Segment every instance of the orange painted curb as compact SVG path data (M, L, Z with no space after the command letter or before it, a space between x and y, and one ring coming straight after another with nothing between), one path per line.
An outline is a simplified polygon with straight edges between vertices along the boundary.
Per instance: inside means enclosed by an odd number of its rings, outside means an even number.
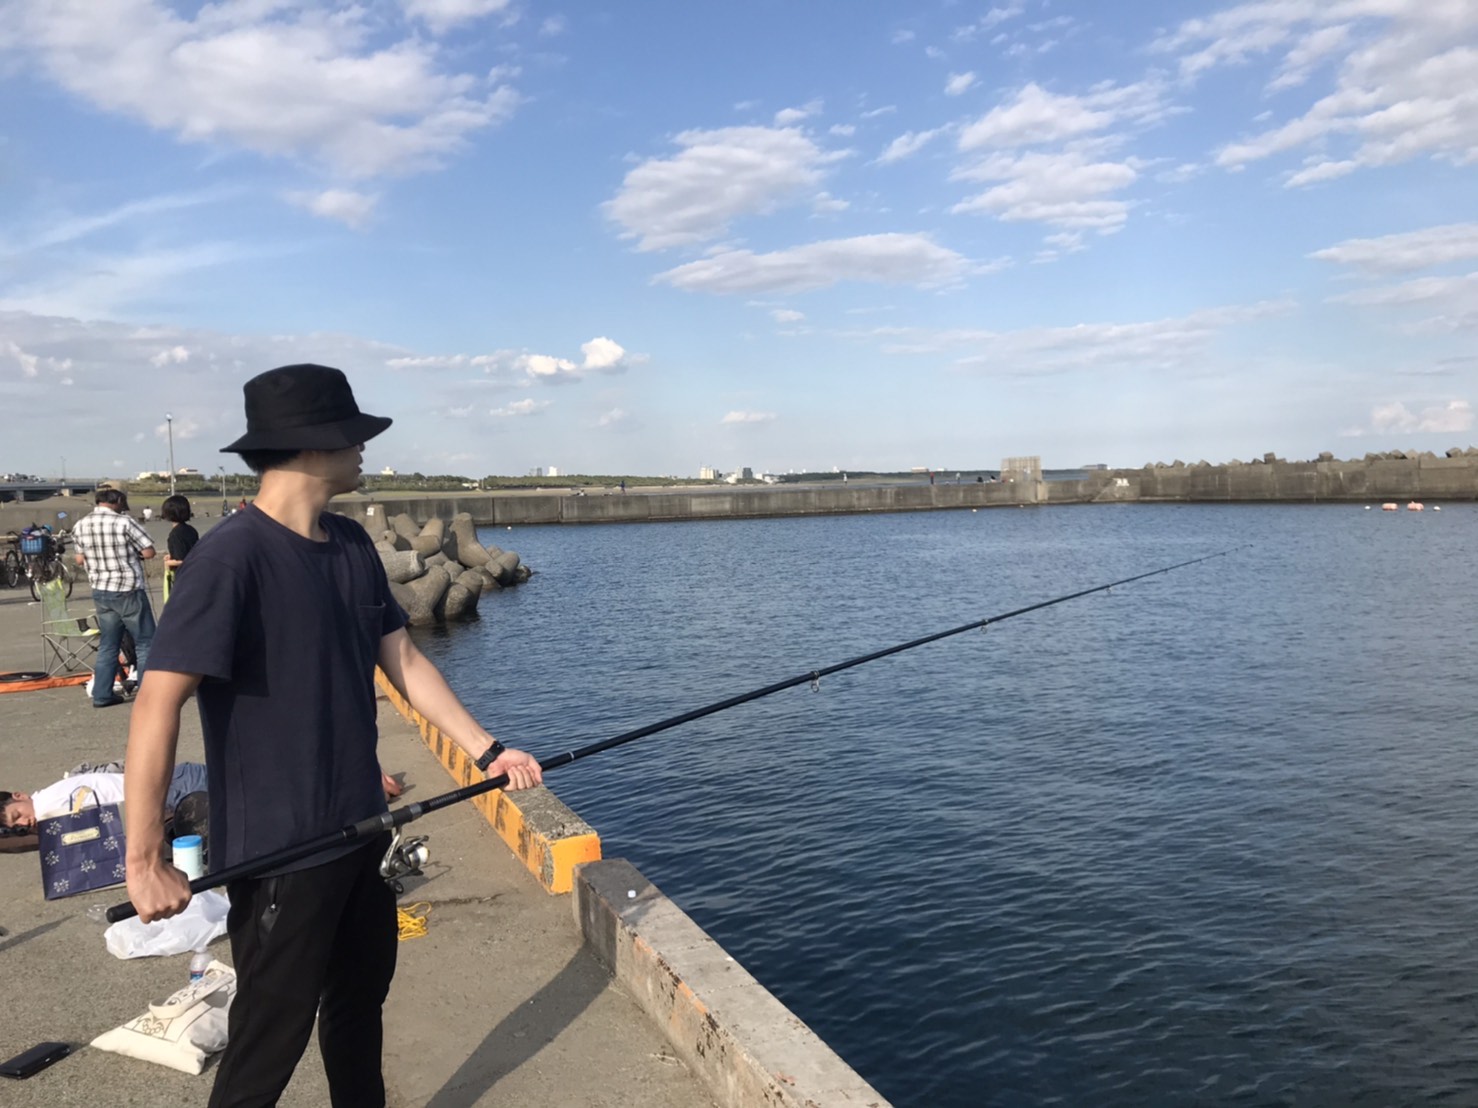
M569 893L573 887L575 866L602 858L599 836L593 831L570 834L547 833L538 829L536 819L509 794L501 790L492 790L473 798L472 802L498 834L551 894ZM376 685L403 717L416 726L426 746L447 771L459 788L484 779L472 760L449 738L445 736L402 697L381 670L376 668Z

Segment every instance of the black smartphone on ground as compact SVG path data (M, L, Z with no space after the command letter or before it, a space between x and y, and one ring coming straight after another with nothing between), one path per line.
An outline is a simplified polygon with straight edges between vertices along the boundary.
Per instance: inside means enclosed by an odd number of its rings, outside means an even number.
M21 1079L26 1078L44 1069L68 1055L71 1051L71 1044L60 1042L44 1042L0 1064L0 1075L7 1077Z

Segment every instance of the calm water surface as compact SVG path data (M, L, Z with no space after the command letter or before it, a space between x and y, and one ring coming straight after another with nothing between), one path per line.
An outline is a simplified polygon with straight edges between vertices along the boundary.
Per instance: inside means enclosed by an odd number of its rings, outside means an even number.
M1348 506L1122 506L490 531L483 538L516 550L539 571L528 586L485 598L480 623L420 637L476 711L503 739L547 755L894 643L1174 562L1247 543L1233 555L1006 622L828 678L817 694L803 686L557 771L550 784L601 832L607 857L627 856L883 1093L900 1106L1226 1104L1478 1104L1478 895L1472 875L1478 820L1471 684L1478 509L1385 513Z

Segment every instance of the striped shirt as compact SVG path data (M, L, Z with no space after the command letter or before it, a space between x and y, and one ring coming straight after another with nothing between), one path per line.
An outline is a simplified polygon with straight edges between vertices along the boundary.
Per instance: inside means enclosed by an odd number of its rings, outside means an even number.
M135 519L100 505L74 526L72 536L80 552L84 555L91 585L94 590L113 592L133 592L145 589L145 578L140 552L153 546L153 540Z

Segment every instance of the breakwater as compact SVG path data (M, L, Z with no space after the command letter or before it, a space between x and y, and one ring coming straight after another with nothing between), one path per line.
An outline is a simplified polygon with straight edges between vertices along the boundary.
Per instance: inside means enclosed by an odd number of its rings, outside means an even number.
M894 512L1113 502L1358 502L1408 499L1478 501L1478 455L1453 451L1446 455L1371 456L1356 460L1288 461L1272 457L1245 463L1152 464L1138 469L1096 471L1080 479L936 484L770 486L578 495L571 492L340 499L333 507L371 527L398 512L420 522L467 512L478 526L642 522Z

